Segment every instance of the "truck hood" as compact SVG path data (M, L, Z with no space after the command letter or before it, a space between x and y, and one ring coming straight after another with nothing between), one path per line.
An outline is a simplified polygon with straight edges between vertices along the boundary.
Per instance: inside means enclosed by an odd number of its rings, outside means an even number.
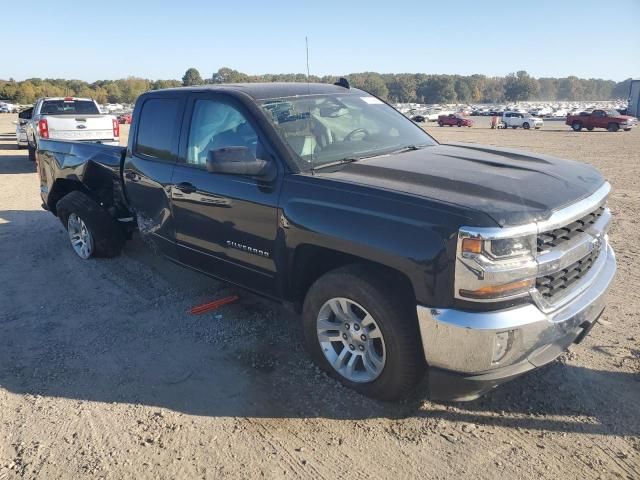
M419 150L364 159L343 166L333 171L316 171L316 175L320 177L403 193L479 211L489 215L499 226L518 225L546 219L555 211L578 201L594 193L604 182L602 175L594 168L587 164L505 149L467 144L432 145Z

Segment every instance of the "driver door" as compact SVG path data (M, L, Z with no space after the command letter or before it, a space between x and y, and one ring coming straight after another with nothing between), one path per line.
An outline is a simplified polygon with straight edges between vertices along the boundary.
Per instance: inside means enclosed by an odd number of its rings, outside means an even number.
M275 162L274 156L267 152L257 125L240 104L225 94L191 94L188 103L186 120L182 135L180 161L174 169L171 184L171 200L176 229L176 243L179 261L213 276L271 296L277 296L275 277L276 273L275 248L278 225L277 209L282 173L280 166L275 180L267 182L250 176L215 173L209 173L206 168L208 151L226 147L247 147L258 158Z

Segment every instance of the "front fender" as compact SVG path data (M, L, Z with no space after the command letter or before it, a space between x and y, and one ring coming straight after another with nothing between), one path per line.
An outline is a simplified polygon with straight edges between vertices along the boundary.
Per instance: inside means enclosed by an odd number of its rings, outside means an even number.
M331 185L337 183L311 177L293 176L298 178L286 181L281 199L281 224L286 250L289 254L288 272L293 261L291 257L300 245L318 246L350 255L397 270L406 276L411 283L418 302L428 305L441 306L450 305L452 298L453 279L452 274L453 265L451 260L459 226L470 220L458 214L456 206L445 208L427 200L394 193L377 191L350 184Z

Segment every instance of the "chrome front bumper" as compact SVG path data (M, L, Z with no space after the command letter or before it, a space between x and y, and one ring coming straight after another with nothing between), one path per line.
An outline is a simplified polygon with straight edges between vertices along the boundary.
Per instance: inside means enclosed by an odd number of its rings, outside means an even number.
M581 340L593 325L603 311L605 297L616 271L615 255L610 246L605 243L596 268L592 268L582 292L570 302L555 310L545 313L532 303L505 310L482 312L465 311L417 306L417 312L426 361L430 368L453 373L449 380L458 375L468 387L446 397L452 400L467 400L472 399L503 382L552 361L577 339ZM506 334L508 338L506 353L496 361L496 350ZM497 334L503 334L501 341Z

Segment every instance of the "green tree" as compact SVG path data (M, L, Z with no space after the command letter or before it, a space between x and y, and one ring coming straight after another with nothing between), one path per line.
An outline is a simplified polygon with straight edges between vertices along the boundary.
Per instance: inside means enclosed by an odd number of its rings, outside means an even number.
M457 98L457 101L466 103L473 101L473 96L471 88L470 83L467 77L462 77L455 80L455 90Z
M417 90L418 99L426 103L434 104L439 103L452 103L457 100L457 96L455 88L455 81L451 76L441 75L434 75L420 85Z
M212 75L211 81L218 84L231 83L244 83L250 80L248 75L226 67L221 67L217 72Z
M200 85L205 84L198 70L192 67L187 70L182 78L182 82L183 86L189 86Z
M511 74L507 75L504 85L504 95L506 100L511 101L519 101L531 99L535 97L539 90L539 85L536 79L532 77L525 71L519 71L515 74Z

